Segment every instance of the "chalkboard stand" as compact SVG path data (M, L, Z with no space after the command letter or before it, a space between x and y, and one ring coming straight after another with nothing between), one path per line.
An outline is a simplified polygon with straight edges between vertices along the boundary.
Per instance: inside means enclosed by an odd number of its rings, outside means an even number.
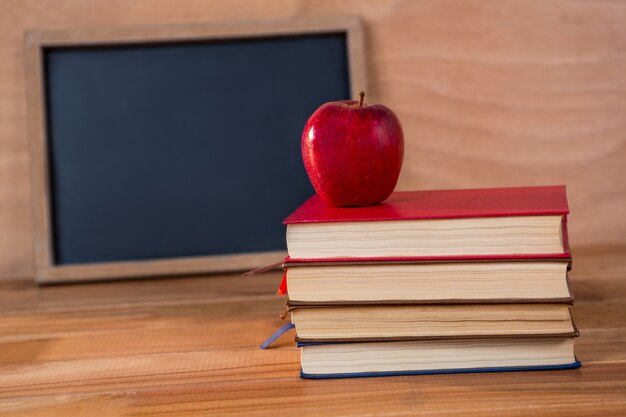
M140 45L179 43L210 40L214 41L263 37L335 33L342 32L346 34L351 93L354 98L358 95L358 90L366 88L366 83L362 28L359 17L332 17L328 18L296 19L280 21L233 22L214 24L194 24L158 27L105 28L63 31L31 31L26 34L25 43L26 71L28 91L27 101L29 112L28 116L33 210L33 223L36 281L41 284L116 279L125 278L247 270L274 262L286 254L280 251L201 256L183 256L165 259L153 259L61 265L55 263L53 230L51 218L51 185L46 118L45 59L44 51L50 48L61 47Z

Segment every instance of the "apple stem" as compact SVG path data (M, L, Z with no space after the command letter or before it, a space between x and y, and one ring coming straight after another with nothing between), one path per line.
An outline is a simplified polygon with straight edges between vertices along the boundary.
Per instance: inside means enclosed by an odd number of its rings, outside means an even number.
M359 94L360 98L359 105L360 108L363 104L364 98L365 97L365 93L364 91L360 91Z

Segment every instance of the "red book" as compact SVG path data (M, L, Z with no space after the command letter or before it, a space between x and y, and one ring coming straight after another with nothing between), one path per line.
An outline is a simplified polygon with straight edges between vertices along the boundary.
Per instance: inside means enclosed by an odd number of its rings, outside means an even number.
M340 208L328 206L317 196L312 197L286 219L289 257L285 261L290 264L317 262L404 262L450 260L543 259L568 259L570 254L567 236L566 217L569 212L565 186L398 192L394 193L383 203L368 207L346 207Z

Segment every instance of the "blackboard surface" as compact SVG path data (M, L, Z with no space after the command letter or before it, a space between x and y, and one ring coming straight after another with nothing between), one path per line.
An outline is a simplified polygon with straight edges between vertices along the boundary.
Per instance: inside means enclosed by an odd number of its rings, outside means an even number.
M271 251L285 249L285 231L281 220L314 192L306 176L300 154L301 131L308 116L323 102L350 98L346 35L342 33L185 43L46 49L44 54L54 259L58 265Z

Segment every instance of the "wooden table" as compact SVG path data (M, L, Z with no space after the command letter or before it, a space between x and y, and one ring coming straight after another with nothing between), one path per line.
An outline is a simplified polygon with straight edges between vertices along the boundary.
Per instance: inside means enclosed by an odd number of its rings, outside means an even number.
M254 277L220 276L92 284L38 288L28 281L0 282L0 416L117 416L162 415L323 416L406 416L410 415L507 416L537 415L558 416L626 416L626 247L608 247L574 250L575 263L571 279L576 300L574 318L583 335L577 341L577 354L584 366L578 370L511 373L396 377L316 381L299 379L299 354L291 334L285 335L273 349L259 350L259 343L284 323L278 317L285 301L273 295L280 278L279 272Z

